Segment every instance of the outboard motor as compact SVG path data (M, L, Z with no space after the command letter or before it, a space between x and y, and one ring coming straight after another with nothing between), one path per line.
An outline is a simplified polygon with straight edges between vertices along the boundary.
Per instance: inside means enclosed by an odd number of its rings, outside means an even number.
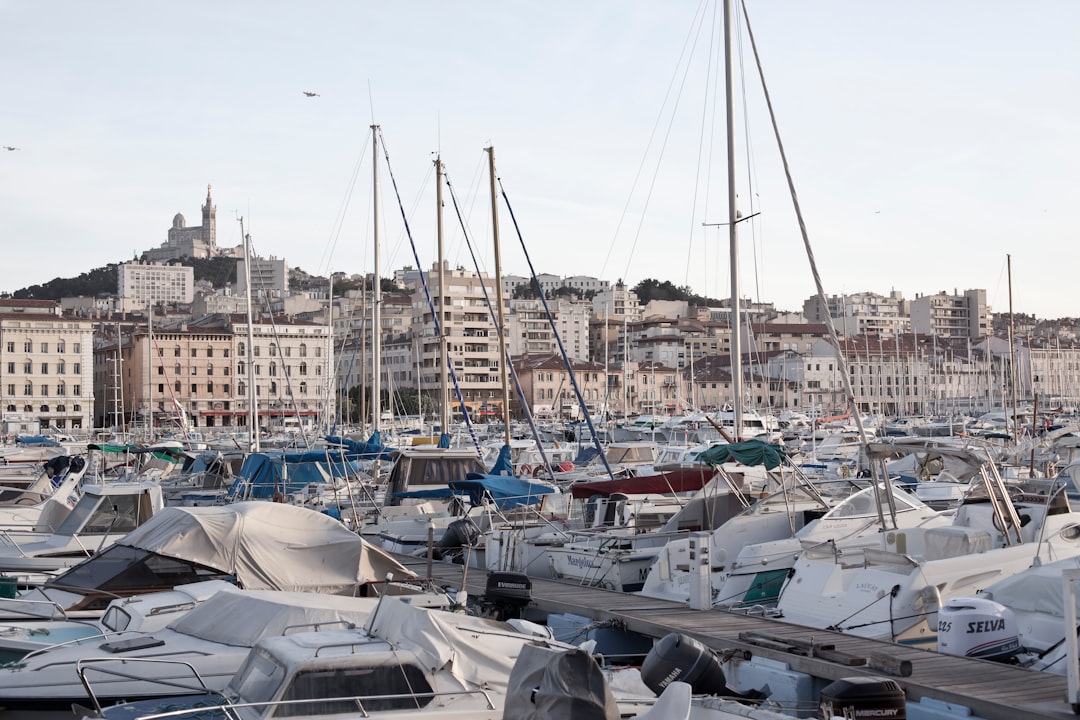
M820 694L819 717L827 720L836 717L857 719L862 718L870 718L890 720L906 720L906 698L903 688L895 681L890 679L870 676L860 676L840 679L826 686Z
M938 610L938 650L944 654L1009 662L1021 649L1017 623L1014 613L1006 607L989 599L970 597L957 597L949 600Z
M482 613L486 616L498 620L520 619L522 610L532 602L532 580L522 573L504 572L489 572L485 592L478 600Z
M690 684L695 694L720 695L732 695L726 684L721 662L711 649L689 636L678 633L670 633L658 641L648 653L640 668L641 681L659 696L671 682L679 681Z

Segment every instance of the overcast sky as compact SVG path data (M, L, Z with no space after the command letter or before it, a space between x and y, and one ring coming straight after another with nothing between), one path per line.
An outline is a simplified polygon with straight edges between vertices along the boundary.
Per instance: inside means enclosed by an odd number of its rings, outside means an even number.
M485 147L494 146L496 166L537 271L618 280L664 279L716 298L731 295L727 229L703 226L728 218L718 2L613 0L341 2L85 0L0 0L1 145L20 149L0 152L0 289L9 291L128 259L163 242L176 212L197 226L208 183L217 206L219 246L239 245L242 215L258 255L279 257L311 273L372 271L371 123L380 124L391 161L380 169L384 226L380 266L383 275L414 261L389 173L393 172L423 267L436 260L433 158L440 152L484 269L495 270ZM826 294L899 291L904 297L983 287L994 312L1009 310L1007 256L1011 255L1013 309L1043 317L1080 316L1073 276L1080 267L1078 169L1080 165L1080 2L1041 0L1023 6L999 1L750 0L748 12ZM762 213L739 227L741 295L796 311L815 290L742 22L736 49L736 185L742 214ZM505 206L499 218L504 274L526 274L527 264ZM447 192L446 256L452 265L473 266Z

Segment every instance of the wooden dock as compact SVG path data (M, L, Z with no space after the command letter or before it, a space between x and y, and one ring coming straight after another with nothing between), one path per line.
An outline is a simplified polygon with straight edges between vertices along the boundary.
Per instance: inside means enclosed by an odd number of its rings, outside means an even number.
M659 639L670 632L686 633L717 651L740 650L786 663L793 669L828 681L859 675L889 676L903 686L910 702L927 698L968 707L974 715L993 720L1013 720L1017 718L1077 718L1067 701L1067 683L1065 677L992 662L948 656L939 653L825 630L811 629L777 620L715 610L693 611L685 604L581 586L575 583L533 578L532 591L534 606L542 613L570 613L596 620L615 620L626 629ZM432 580L441 587L467 590L472 597L484 594L487 573L470 567L462 589L463 566L434 562L431 569ZM412 557L394 556L420 576L428 576L427 560Z

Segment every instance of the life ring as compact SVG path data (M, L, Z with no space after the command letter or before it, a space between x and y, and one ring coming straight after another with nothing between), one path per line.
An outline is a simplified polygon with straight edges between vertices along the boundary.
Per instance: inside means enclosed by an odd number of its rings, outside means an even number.
M534 477L538 477L544 472L545 468L541 465L538 465L533 468L532 475Z
M519 467L519 475L529 475L533 474L533 467L527 464L524 464Z

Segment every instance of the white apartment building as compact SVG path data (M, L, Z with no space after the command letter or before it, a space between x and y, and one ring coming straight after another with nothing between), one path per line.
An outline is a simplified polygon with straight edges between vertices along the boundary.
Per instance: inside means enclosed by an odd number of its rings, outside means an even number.
M118 266L118 291L120 310L125 311L145 309L151 305L158 306L170 304L188 304L192 302L194 294L194 268L180 265L169 265L153 262L129 262Z
M61 430L92 429L93 395L93 325L92 321L61 316L59 305L53 301L2 299L0 303L0 409L5 420L37 420L43 430L54 428Z
M251 285L253 289L253 297L268 295L272 297L280 297L286 295L289 289L288 274L288 266L285 260L271 256L269 259L263 258L252 258L250 263L251 273ZM246 295L246 267L248 263L246 259L239 259L237 263L237 295Z

